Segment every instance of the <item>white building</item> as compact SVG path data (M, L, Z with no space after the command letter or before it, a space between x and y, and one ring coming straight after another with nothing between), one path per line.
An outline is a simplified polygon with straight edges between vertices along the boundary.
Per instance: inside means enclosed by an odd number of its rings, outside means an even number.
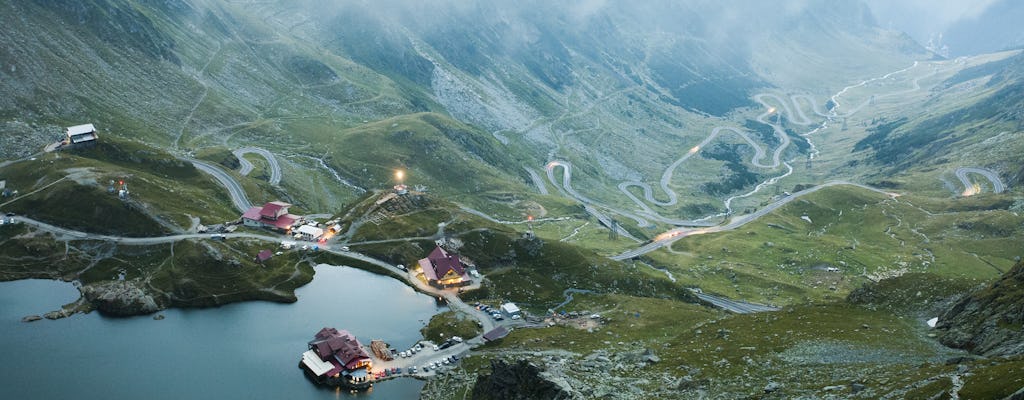
M85 124L81 125L77 125L66 128L67 142L69 144L77 144L96 141L98 137L95 128L93 124Z
M318 239L323 236L324 232L323 229L318 228L314 226L308 225L303 225L298 228L294 231L300 235L302 239L313 241Z
M500 306L500 309L502 313L510 317L517 315L521 315L521 311L516 304L509 302L511 303L506 303Z

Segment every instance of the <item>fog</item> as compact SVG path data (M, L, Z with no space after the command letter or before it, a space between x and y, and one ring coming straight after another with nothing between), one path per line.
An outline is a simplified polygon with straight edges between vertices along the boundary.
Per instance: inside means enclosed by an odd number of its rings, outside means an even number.
M865 0L882 27L906 32L918 42L943 55L954 56L996 51L1021 44L1024 40L1024 29L1020 28L1020 18L1024 16L1024 2L1015 0Z

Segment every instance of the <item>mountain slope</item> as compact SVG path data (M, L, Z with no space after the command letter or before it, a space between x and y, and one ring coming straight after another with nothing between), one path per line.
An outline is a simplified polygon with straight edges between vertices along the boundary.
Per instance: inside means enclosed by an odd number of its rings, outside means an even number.
M478 128L473 134L494 136L485 153L510 155L499 163L489 159L475 167L517 181L527 180L522 163L536 168L552 158L571 158L591 196L615 203L627 200L602 189L623 180L656 176L667 163L708 133L711 115L725 116L756 105L750 97L758 90L802 82L801 90L819 91L834 86L832 75L850 75L842 83L904 65L925 54L901 36L876 27L859 2L774 7L749 0L726 9L711 1L591 4L587 2L557 3L531 1L520 4L445 2L421 6L405 2L315 1L240 4L203 0L140 1L134 0L92 0L85 2L4 2L1 54L11 62L0 69L3 118L41 124L51 131L78 122L94 122L107 134L138 138L178 151L193 151L215 146L233 148L255 143L297 156L323 158L319 148L329 133L418 112L442 113ZM359 182L360 175L335 157L335 165L348 181ZM612 149L658 148L654 154L634 157ZM285 179L285 188L301 193L300 184ZM456 187L455 181L439 179L440 187ZM386 150L391 144L385 141L372 145ZM414 175L427 176L436 172L421 170Z
M939 317L937 328L941 330L940 341L948 346L966 349L973 353L988 356L1010 356L1024 354L1024 332L1021 328L1024 323L1024 263L1019 262L1000 279L992 284L965 297Z

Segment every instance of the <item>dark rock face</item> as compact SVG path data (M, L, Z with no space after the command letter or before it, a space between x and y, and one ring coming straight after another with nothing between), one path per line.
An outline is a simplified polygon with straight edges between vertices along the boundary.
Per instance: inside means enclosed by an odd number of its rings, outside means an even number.
M475 400L538 400L547 399L552 400L569 399L574 398L569 389L544 377L543 371L537 366L525 360L510 364L502 360L493 360L491 364L492 374L478 376L477 381L473 389L471 398Z
M965 349L975 354L986 356L1007 356L1024 354L1024 276L1024 263L1019 262L1000 279L989 286L963 298L941 316L936 328L942 331L939 338L942 343L951 347Z
M149 314L163 309L151 295L141 288L137 282L131 281L114 281L99 284L87 285L81 289L84 297L90 302L102 313L113 316L129 316Z

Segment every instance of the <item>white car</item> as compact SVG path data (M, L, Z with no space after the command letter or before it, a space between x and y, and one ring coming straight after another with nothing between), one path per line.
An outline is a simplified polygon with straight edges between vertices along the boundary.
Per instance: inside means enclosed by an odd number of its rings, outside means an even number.
M438 351L439 350L439 346L437 345L433 345L433 349L434 351Z

